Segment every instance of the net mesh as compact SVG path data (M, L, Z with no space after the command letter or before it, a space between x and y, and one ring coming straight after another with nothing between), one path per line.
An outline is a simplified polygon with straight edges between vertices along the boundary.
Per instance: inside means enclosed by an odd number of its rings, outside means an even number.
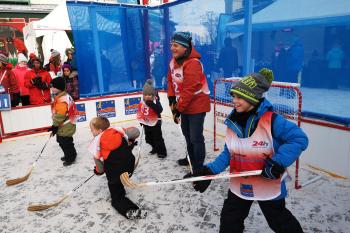
M299 89L299 84L278 82L273 82L268 92L265 93L264 96L273 106L273 111L289 119L299 121L299 118L301 109L301 93ZM222 79L216 80L214 88L214 92L215 104L217 108L217 113L220 115L226 115L231 112L233 107L232 98L230 94L230 89L235 83L239 81L239 78L233 78L229 79ZM230 107L232 108L226 108L226 106ZM221 109L220 106L224 106Z

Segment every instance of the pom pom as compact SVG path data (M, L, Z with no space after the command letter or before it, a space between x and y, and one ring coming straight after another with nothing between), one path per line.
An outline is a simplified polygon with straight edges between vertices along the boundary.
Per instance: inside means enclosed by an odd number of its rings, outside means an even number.
M146 82L148 84L152 86L153 86L153 80L151 79L147 79Z
M274 79L273 71L269 69L265 68L263 68L258 72L263 75L264 75L264 76L269 83L271 84Z

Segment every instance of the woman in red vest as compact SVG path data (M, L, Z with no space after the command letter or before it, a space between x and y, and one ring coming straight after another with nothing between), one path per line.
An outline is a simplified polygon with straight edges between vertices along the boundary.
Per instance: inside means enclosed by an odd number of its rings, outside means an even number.
M206 113L210 111L210 104L209 91L207 82L202 65L200 61L201 56L194 48L191 41L192 39L189 32L177 32L172 38L171 45L172 59L169 65L169 69L167 77L168 83L168 92L169 104L172 110L175 123L180 123L179 119L181 116L181 128L186 140L189 157L194 169L202 168L205 157L205 146L203 132L204 121ZM185 158L178 160L178 164L182 166L188 166L187 158Z

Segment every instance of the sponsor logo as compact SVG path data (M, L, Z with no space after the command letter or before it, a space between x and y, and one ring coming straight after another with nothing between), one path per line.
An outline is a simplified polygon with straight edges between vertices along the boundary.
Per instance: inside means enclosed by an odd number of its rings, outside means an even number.
M243 196L250 197L254 197L254 195L253 186L249 184L240 184L240 191Z
M77 118L77 122L83 122L87 120L86 115L85 104L83 103L79 104L76 104L76 108L77 110L76 114Z
M269 143L265 141L253 141L252 147L258 147L265 148L269 146Z
M124 99L124 101L125 115L127 115L136 114L138 109L138 106L141 101L141 97L134 97L132 98L128 98Z
M96 102L96 108L97 116L102 116L108 118L112 117L116 117L115 106L115 102L114 100L111 100L107 101L100 101Z

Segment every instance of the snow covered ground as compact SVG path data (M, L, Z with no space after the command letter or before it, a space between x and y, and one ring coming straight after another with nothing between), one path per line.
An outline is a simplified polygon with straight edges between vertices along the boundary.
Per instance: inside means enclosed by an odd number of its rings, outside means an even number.
M228 180L217 180L212 182L208 190L202 194L195 192L192 188L190 183L171 185L156 186L133 190L127 189L127 196L141 207L148 210L149 214L146 219L135 221L127 220L115 211L110 204L110 197L105 176L94 177L82 186L67 199L56 207L40 212L28 212L27 208L29 204L50 204L59 199L92 174L93 162L92 157L87 150L87 146L92 137L88 128L80 128L75 137L75 142L78 153L77 162L69 167L63 167L61 160L62 152L55 140L51 139L31 175L27 181L19 185L7 187L4 181L25 175L48 138L48 134L31 136L3 142L0 146L0 232L120 232L137 233L141 232L158 233L186 232L197 233L218 232L220 211L228 189ZM350 220L350 181L337 179L321 173L322 178L316 182L305 187L300 190L294 190L292 181L289 183L290 195L286 201L288 207L299 220L305 232L332 232L341 233L349 232ZM141 182L168 179L180 178L188 172L186 168L180 167L176 164L176 160L184 157L185 151L178 128L170 120L165 119L162 127L169 156L164 159L159 159L155 156L148 154L150 147L143 142L141 152L142 157L133 177L132 181ZM254 204L246 221L246 232L253 233L260 233L271 232L257 204ZM212 160L215 156L212 150L213 146L212 133L206 133L207 161ZM312 178L317 175L307 167L301 167L301 178L302 182ZM137 122L128 122L120 125L126 126ZM137 146L134 153L137 155Z

